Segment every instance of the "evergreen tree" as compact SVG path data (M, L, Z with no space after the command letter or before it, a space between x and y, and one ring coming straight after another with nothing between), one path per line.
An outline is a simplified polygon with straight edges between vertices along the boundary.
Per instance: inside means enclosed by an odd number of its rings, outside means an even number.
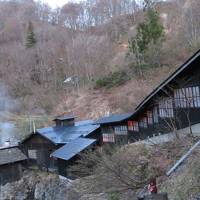
M135 37L131 38L131 40L129 40L129 53L131 53L135 55L136 56L136 60L138 65L143 65L145 60L145 53L149 50L149 46L152 44L155 45L161 41L161 43L164 37L164 28L161 23L160 20L159 15L155 10L152 5L148 2L145 7L145 18L144 22L140 23L137 27L137 33Z
M34 28L32 22L29 22L27 30L26 43L26 47L29 48L34 47L37 41L36 38L34 31Z

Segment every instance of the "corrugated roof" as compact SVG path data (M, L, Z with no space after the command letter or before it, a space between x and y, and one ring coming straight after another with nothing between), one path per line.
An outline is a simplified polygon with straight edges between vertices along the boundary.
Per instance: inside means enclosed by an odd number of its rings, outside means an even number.
M70 116L66 115L64 116L60 116L55 118L53 121L60 120L60 121L67 120L72 120L76 118L74 116Z
M127 119L133 115L133 113L126 113L122 114L117 114L106 117L100 118L99 120L95 121L95 124L105 124L109 123L122 122L122 121Z
M76 138L78 139L75 139L69 143L65 145L51 154L52 157L61 158L59 159L67 160L71 159L73 157L78 154L89 146L96 142L96 140L92 139L80 138Z
M70 141L82 136L85 137L86 137L91 133L99 128L99 125L95 125L89 124L88 125L74 126L72 126L50 127L39 129L37 129L37 133L48 139L54 143L57 144L65 144L70 142Z
M5 148L1 148L0 151L0 165L3 165L17 162L22 161L27 159L26 155L22 153L22 152L19 148L15 147L7 147Z

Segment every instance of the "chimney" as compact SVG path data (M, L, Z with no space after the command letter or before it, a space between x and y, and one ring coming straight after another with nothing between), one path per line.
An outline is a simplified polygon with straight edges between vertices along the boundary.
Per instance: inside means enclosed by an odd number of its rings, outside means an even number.
M67 126L74 126L75 122L75 117L71 116L60 116L62 117L57 117L52 121L55 121L56 125L56 127Z

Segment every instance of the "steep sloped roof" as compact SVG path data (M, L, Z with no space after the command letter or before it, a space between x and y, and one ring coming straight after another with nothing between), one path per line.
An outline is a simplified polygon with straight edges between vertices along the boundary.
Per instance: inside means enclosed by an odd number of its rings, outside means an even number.
M53 157L59 158L64 160L68 160L72 158L78 154L82 151L89 147L91 145L95 143L97 141L93 139L82 138L78 138L73 140L69 143L60 148L51 154L52 158Z
M159 92L168 84L172 81L183 72L191 66L191 62L192 64L196 59L200 57L200 49L194 54L186 61L174 72L169 76L159 85L148 95L142 100L140 104L136 107L135 112L137 112L147 103Z
M126 113L122 114L119 114L111 115L107 117L100 118L99 120L95 121L95 124L105 124L112 123L121 122L127 119L133 115L133 113Z
M94 121L92 120L81 120L83 121L79 121L75 122L75 126L88 125L90 125L94 123Z
M82 137L86 137L90 134L95 131L99 128L99 125L87 124L88 125L72 126L67 126L53 127L49 127L45 128L37 129L37 133L41 135L51 141L56 144L65 144L71 141L72 140L82 136Z
M22 161L27 159L26 155L22 153L22 152L18 147L14 146L13 147L9 147L1 148L0 151L0 165L3 165L17 162Z

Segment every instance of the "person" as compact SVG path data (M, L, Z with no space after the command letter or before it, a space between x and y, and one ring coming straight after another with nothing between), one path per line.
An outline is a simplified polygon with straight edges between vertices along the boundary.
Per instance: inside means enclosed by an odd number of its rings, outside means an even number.
M151 178L149 183L148 186L148 190L149 194L157 194L157 189L156 182L156 178Z

